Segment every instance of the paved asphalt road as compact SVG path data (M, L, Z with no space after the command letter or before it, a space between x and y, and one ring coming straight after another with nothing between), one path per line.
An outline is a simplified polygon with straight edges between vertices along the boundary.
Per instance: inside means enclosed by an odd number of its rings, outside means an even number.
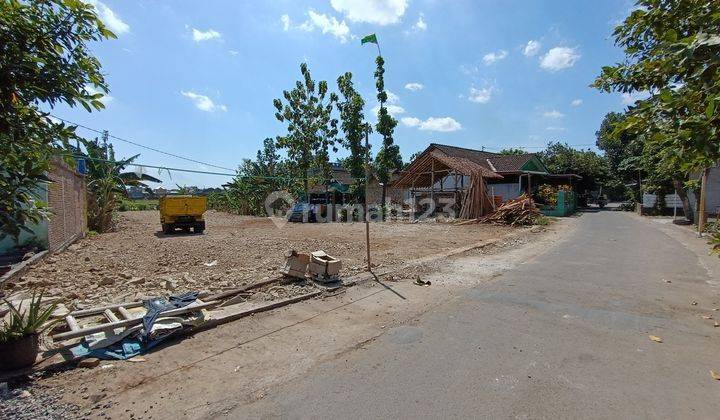
M260 401L236 407L229 417L342 418L443 418L447 417L518 418L720 418L720 382L710 378L709 369L720 371L720 330L700 315L720 315L711 308L720 306L717 290L709 284L709 274L701 265L697 255L658 228L659 224L627 214L608 211L583 214L568 239L542 255L502 275L490 283L466 290L459 298L444 303L410 323L392 329L373 342L320 365L306 375L273 390ZM650 341L649 334L663 338L663 344Z

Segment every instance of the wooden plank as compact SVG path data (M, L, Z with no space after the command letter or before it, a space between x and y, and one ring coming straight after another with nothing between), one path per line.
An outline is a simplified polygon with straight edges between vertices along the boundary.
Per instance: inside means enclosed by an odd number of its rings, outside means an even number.
M65 318L67 324L71 331L77 331L80 329L76 319L71 315L67 315Z
M88 327L73 331L56 334L51 337L56 341L61 341L86 335L104 331L113 330L118 328L134 326L142 323L142 318L134 318ZM221 301L212 301L206 303L195 305L196 304L191 304L182 308L174 309L160 313L159 317L165 317L178 315L203 309L218 305Z
M209 298L211 300L220 300L235 296L243 292L247 291L280 281L285 279L285 277L279 277L255 283L231 290L219 293L214 295Z
M263 305L244 310L237 311L237 309L230 306L224 308L216 313L210 313L207 322L197 327L199 329L203 330L208 328L212 328L218 325L229 322L254 314L270 310L308 299L321 295L323 291L319 290L313 292L273 302Z
M106 309L116 309L120 307L128 308L132 308L144 306L142 301L137 301L135 302L131 302L116 304L108 305L92 308L82 310L78 310L74 311L69 314L77 318L82 317L93 315L96 315L104 313Z
M106 309L104 312L104 316L108 319L108 321L115 323L115 322L119 322L120 320L110 309Z
M118 311L124 319L131 319L135 318L133 316L125 307L121 306L117 308Z

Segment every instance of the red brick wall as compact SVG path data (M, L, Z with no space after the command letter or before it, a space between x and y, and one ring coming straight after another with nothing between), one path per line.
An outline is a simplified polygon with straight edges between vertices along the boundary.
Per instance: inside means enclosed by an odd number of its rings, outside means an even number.
M53 181L48 187L48 204L51 210L52 214L48 223L48 234L49 250L53 252L63 248L79 238L84 237L87 229L86 208L86 190L85 179L59 158L54 158L49 178Z

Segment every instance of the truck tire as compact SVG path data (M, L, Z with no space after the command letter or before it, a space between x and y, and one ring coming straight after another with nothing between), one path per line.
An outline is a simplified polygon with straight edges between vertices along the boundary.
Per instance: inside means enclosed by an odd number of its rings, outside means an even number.
M172 225L173 224L163 224L162 227L163 233L168 235L173 233L174 229Z

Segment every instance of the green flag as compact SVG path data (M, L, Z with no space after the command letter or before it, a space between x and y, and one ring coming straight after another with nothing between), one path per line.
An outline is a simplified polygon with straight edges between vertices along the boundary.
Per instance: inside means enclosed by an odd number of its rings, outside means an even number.
M365 44L366 43L373 43L378 44L377 38L375 34L371 34L366 36L361 39L361 45Z

